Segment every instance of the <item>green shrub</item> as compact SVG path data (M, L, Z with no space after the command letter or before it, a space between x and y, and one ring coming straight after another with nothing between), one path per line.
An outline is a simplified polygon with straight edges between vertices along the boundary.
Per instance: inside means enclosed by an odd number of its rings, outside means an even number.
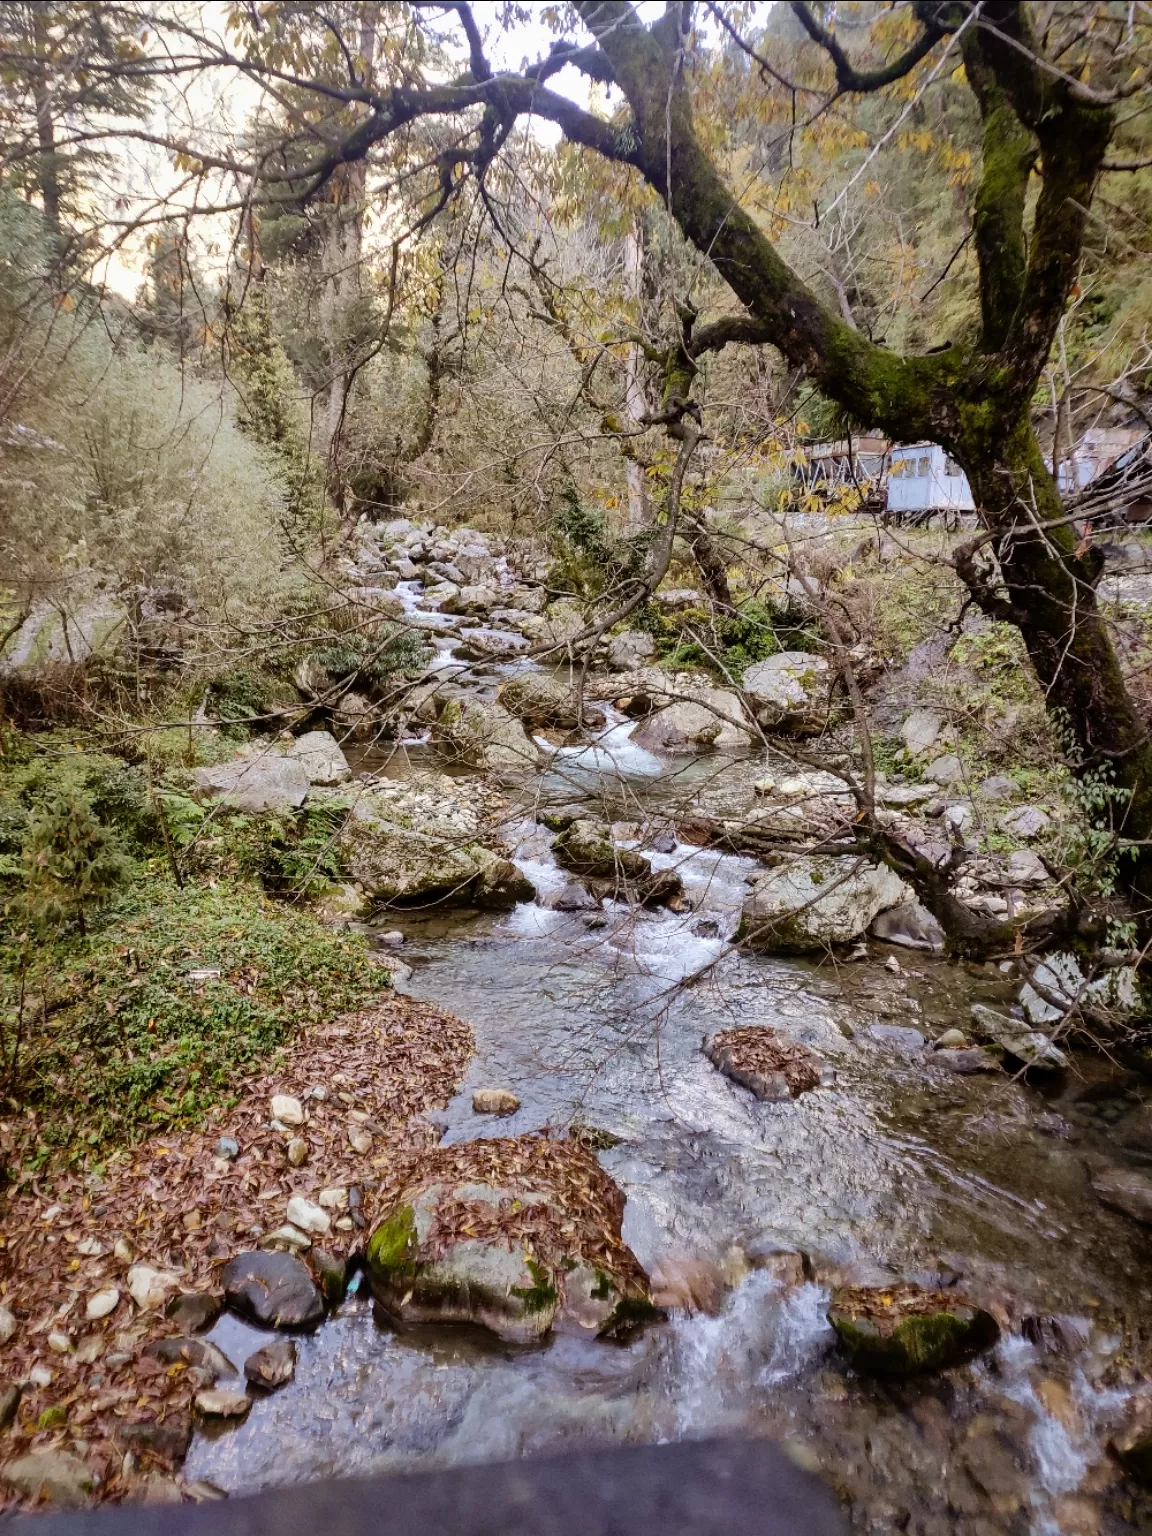
M25 887L18 905L38 929L48 929L74 920L83 935L92 917L109 899L128 874L129 863L114 831L101 824L88 800L75 791L50 796L31 817L24 842Z

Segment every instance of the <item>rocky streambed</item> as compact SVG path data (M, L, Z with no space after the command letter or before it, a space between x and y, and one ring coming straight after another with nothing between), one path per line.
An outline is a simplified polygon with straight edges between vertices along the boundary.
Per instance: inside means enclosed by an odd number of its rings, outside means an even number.
M1140 1219L1149 1118L1142 1079L1098 1057L1022 1044L1030 1029L1014 964L945 964L907 902L867 870L808 868L807 919L766 952L732 942L750 917L776 928L779 868L764 865L751 834L716 838L716 829L837 818L836 786L722 750L681 715L678 741L636 726L619 683L583 699L602 719L551 740L531 717L523 724L531 755L508 733L500 794L486 807L506 863L498 900L482 899L475 869L461 898L391 908L377 929L409 992L465 1018L477 1044L460 1091L440 1116L441 1158L481 1138L506 1147L535 1132L574 1139L624 1197L619 1235L666 1317L622 1332L586 1325L509 1329L404 1280L395 1263L441 1263L445 1249L409 1248L409 1226L315 1332L296 1338L295 1377L236 1422L203 1427L190 1449L185 1475L236 1492L288 1481L555 1452L580 1446L729 1434L773 1436L834 1483L860 1531L1089 1532L1137 1529L1146 1511L1139 1485L1125 1474L1139 1463L1147 1401L1148 1234ZM361 783L410 827L412 796L431 796L442 819L470 795L466 782L424 777L470 706L466 698L448 726L360 762ZM208 1338L239 1361L269 1337L226 1313ZM427 1168L395 1207L434 1247ZM534 1275L524 1251L515 1293L558 1318L549 1275ZM461 677L481 712L523 666ZM1043 900L1042 873L1018 859L1021 900ZM770 1032L772 1050L742 1057L750 1032ZM492 1174L502 1210L524 1198ZM817 896L836 931L813 932ZM455 826L453 850L476 835L476 822ZM895 943L856 940L868 923ZM967 877L978 900L981 867L975 854ZM471 1189L471 1220L490 1197ZM916 798L894 794L894 815Z

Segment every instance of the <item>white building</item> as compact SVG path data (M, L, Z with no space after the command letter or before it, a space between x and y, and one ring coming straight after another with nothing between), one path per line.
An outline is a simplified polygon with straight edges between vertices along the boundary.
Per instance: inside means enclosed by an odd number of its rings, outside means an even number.
M940 446L930 443L906 444L891 447L887 487L887 511L897 515L929 515L936 512L962 512L974 510L974 502L968 480L960 467Z

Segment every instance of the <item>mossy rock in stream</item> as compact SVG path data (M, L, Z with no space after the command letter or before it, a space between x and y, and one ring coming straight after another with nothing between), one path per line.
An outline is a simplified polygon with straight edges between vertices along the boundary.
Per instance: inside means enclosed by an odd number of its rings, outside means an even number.
M890 1287L841 1287L834 1292L827 1315L845 1353L859 1370L875 1375L902 1376L943 1370L966 1362L995 1345L999 1337L999 1326L991 1315L961 1295L906 1285Z
M579 1146L538 1135L481 1140L437 1149L392 1174L381 1196L381 1217L367 1244L366 1263L374 1297L389 1315L404 1323L475 1323L512 1342L534 1342L558 1327L618 1337L657 1316L646 1274L620 1236L624 1197L593 1157Z

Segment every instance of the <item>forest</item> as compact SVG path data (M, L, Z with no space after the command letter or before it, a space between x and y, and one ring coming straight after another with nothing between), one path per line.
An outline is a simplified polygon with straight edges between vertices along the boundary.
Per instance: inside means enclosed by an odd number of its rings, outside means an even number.
M572 0L0 0L0 1511L207 1503L313 1482L715 1439L773 1443L823 1531L1110 1536L1152 1527L1152 16L1145 0Z

